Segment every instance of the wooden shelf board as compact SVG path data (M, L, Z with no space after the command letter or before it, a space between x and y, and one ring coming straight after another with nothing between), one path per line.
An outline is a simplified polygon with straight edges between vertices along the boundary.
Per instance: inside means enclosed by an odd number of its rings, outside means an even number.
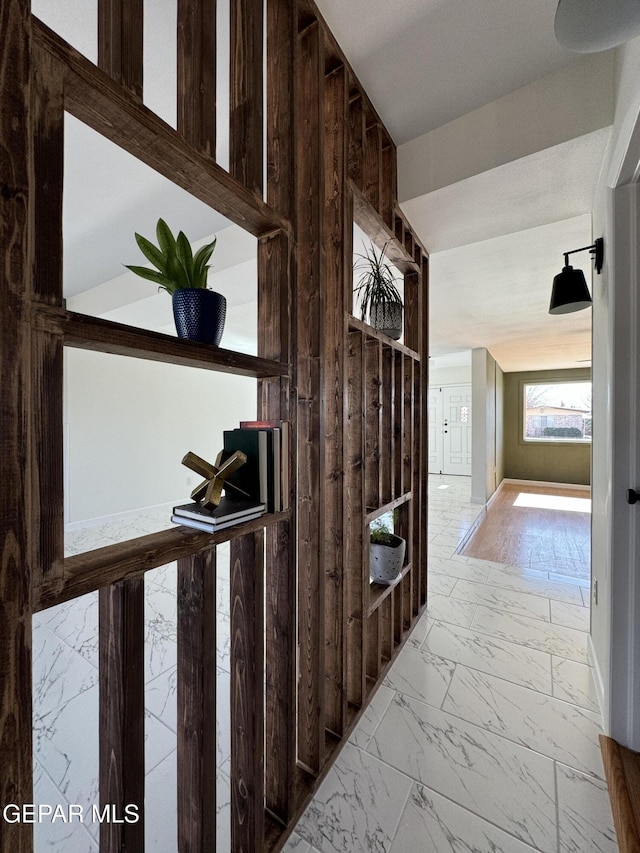
M349 181L349 186L353 196L353 210L354 220L357 224L367 235L372 242L381 250L386 246L386 257L403 273L418 272L420 268L414 259L372 206L362 192L353 181Z
M373 582L370 585L368 610L367 611L367 617L371 615L391 593L393 590L411 570L411 563L407 563L402 569L398 578L392 585L384 585Z
M418 362L420 362L420 355L414 350L390 338L386 335L378 331L368 324L358 319L349 313L347 316L349 331L359 331L370 338L377 340L395 350L400 352Z
M290 518L290 511L273 514L267 514L248 522L227 528L215 534L211 534L179 525L172 528L80 554L65 559L62 577L44 583L34 594L34 612L40 611L109 585L128 577L135 576L170 562L214 547L220 544L278 523Z
M200 343L189 341L158 332L148 331L98 318L40 304L34 313L34 325L41 330L62 335L65 345L73 347L150 360L258 378L264 378L288 374L288 366L282 363Z
M215 162L213 158L187 145L184 137L53 31L34 16L33 31L35 47L46 52L59 65L64 76L64 108L78 119L235 223L256 236L264 236L276 230L290 231L289 223L273 211L258 194L248 189Z
M365 520L367 524L369 524L376 519L400 506L405 503L411 500L412 496L412 492L408 492L385 504L378 508L368 511Z

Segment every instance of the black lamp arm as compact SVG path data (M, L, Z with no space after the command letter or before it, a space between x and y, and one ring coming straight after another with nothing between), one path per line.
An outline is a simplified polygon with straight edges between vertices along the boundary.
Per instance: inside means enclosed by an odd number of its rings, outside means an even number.
M567 252L564 252L565 266L568 266L568 255L588 250L594 257L595 266L597 273L600 273L602 268L604 247L603 238L601 237L596 239L592 245L587 246Z

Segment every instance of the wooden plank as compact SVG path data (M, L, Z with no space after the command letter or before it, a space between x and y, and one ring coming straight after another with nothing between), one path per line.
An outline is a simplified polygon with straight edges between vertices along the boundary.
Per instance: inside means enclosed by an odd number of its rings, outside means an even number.
M127 89L140 102L143 94L143 14L144 0L98 0L98 67L107 73L114 81Z
M35 49L33 60L32 110L34 126L34 188L33 227L37 238L34 245L34 263L32 293L35 299L56 305L61 305L63 296L62 263L62 211L64 135L63 78L59 65L46 53Z
M167 530L101 548L64 559L64 577L44 581L42 585L34 594L34 610L39 611L173 561L211 548L222 543L288 520L290 512L264 515L251 521L227 528L214 535L177 525Z
M348 328L351 330L356 330L365 334L368 339L374 339L387 346L391 347L394 351L402 353L407 356L416 361L420 361L420 356L418 352L393 340L383 333L374 329L366 323L351 315L348 319Z
M350 186L353 195L354 207L354 220L380 250L387 244L386 255L402 273L418 271L413 256L407 253L403 242L398 239L396 235L382 219L365 194L351 181Z
M31 518L31 496L29 492L29 463L24 454L29 445L30 403L30 327L26 301L33 261L29 214L33 202L29 170L32 132L29 98L29 58L31 46L29 3L24 0L8 0L0 6L0 29L3 41L0 74L0 146L2 153L0 172L0 242L3 248L3 262L0 266L0 371L2 429L0 439L0 580L0 600L2 604L2 641L0 649L0 799L3 804L33 802L32 771L32 702L30 593L32 564L29 559ZM17 853L32 853L32 826L21 822L9 824L3 819L0 823L0 849Z
M85 349L126 356L259 378L285 375L289 372L287 364L210 346L93 317L46 306L37 306L34 315L34 324L36 329L63 336L65 345Z
M420 386L421 390L420 409L421 458L420 463L420 500L421 504L420 519L421 540L419 557L421 574L420 593L420 603L422 607L426 604L428 591L428 553L427 534L428 512L428 411L429 361L427 357L420 364ZM421 352L427 354L429 350L429 259L427 254L422 256L421 305L421 340L420 344Z
M613 739L601 734L599 739L618 844L621 853L640 853L640 789L639 755L622 747Z
M392 611L393 599L391 595L387 595L380 605L381 654L382 662L390 661L393 651L393 615Z
M360 191L364 191L364 142L366 134L365 119L362 97L359 92L350 102L349 113L349 136L348 159L348 171L349 177Z
M368 678L375 682L379 679L382 663L381 655L382 645L380 610L379 607L368 616L366 624L367 632L366 646L367 674Z
M365 422L365 505L368 512L378 508L380 504L380 457L381 435L381 404L380 400L381 378L381 343L374 339L366 339L365 344L365 393L364 400Z
M224 215L233 222L256 236L264 235L279 228L288 229L288 224L265 204L257 193L247 188L207 156L185 145L182 135L168 125L38 20L34 18L34 35L37 43L65 68L65 109L96 131Z
M216 847L216 774L217 756L216 731L216 553L211 551L178 560L177 643L177 781L178 849L181 853L207 853Z
M393 422L394 376L392 366L393 350L388 346L383 345L382 350L381 371L381 441L380 456L381 503L388 503L393 499L392 482L393 436Z
M231 63L230 68L229 139L230 151L229 156L230 174L258 196L262 195L263 185L263 0L230 0Z
M421 560L423 534L422 491L422 477L421 466L423 461L421 408L422 394L420 365L414 365L414 383L413 396L414 404L412 493L414 497L410 504L411 514L409 534L411 539L410 559L414 567L412 574L412 601L411 612L413 618L417 615L422 604L420 591L423 583L422 577L423 567ZM426 519L424 519L424 528L426 531Z
M144 673L144 577L138 576L101 590L99 597L99 789L101 810L110 805L123 817L125 804L137 805L140 818L136 823L103 822L100 827L100 850L104 853L120 853L124 850L144 851L145 834L144 807L145 784Z
M403 488L406 492L411 489L412 483L413 449L413 376L414 360L405 356L403 376L404 383L403 394L403 416L402 451L403 473Z
M31 340L31 387L33 411L38 413L33 423L30 452L33 462L31 484L33 530L32 539L32 555L34 584L39 585L45 577L50 583L62 577L64 556L64 515L63 510L64 488L63 459L63 349L61 336L34 331Z
M404 359L401 353L394 351L394 361L393 365L394 375L393 425L393 454L392 467L394 483L394 496L398 497L404 493L402 477L403 466L402 459L402 443L403 421L403 391L404 387L403 372Z
M325 291L323 400L324 404L324 482L323 486L324 516L325 590L325 726L338 735L343 735L347 724L346 657L345 627L346 611L344 572L344 516L343 511L344 465L343 431L344 427L345 297L344 291L349 277L347 266L352 266L352 258L345 255L345 232L348 225L345 214L347 145L348 83L345 67L341 66L325 77L324 118L324 175Z
M378 508L366 514L365 521L369 524L381 516L396 509L408 501L412 499L412 493L409 491L390 501L383 504Z
M381 187L382 179L382 127L378 122L366 127L364 154L364 194L367 200L376 213L380 216Z
M324 542L322 537L324 505L320 498L323 476L323 435L321 431L321 392L323 381L321 359L323 334L323 271L322 267L324 182L321 143L324 118L322 103L324 64L320 33L317 24L306 29L298 39L298 86L296 92L298 131L296 135L296 164L298 179L296 214L298 237L297 335L298 501L298 598L299 626L298 759L311 773L318 774L324 762L324 615L323 562Z
M265 800L267 809L286 825L295 809L294 785L296 773L296 519L293 512L290 519L280 524L270 526L266 531L265 636L266 691L265 696ZM295 271L293 247L286 234L280 232L259 242L258 253L258 351L261 356L290 363L294 357L293 335L295 316L294 279ZM289 450L289 472L296 472L296 432L295 407L290 406L291 378L283 376L276 380L261 380L258 389L258 417L269 419L289 419L291 439ZM274 171L268 179L268 187L277 187L277 196L284 206L287 191L279 184L280 176ZM289 506L296 506L296 476L292 474L289 479Z
M252 533L234 540L231 546L231 573L230 577L231 615L231 848L235 853L254 853L262 848L264 833L264 550L263 533Z
M216 0L177 0L177 128L187 141L204 154L215 158L216 147Z
M294 152L294 131L295 127L294 96L296 85L295 51L297 40L297 17L295 0L269 0L266 5L267 49L267 95L266 124L267 146L267 200L270 207L286 219L292 220L294 212L295 161Z
M385 140L381 154L381 177L380 200L380 216L389 228L393 228L393 212L397 203L397 184L396 151L395 147L389 140Z
M363 653L365 640L363 611L368 599L369 575L364 563L368 556L368 549L364 547L368 528L363 522L364 504L364 429L365 425L363 399L364 353L362 332L349 332L346 369L346 397L347 403L345 445L345 465L346 473L344 507L345 529L345 564L347 595L347 698L350 703L360 706L365 702L365 663Z

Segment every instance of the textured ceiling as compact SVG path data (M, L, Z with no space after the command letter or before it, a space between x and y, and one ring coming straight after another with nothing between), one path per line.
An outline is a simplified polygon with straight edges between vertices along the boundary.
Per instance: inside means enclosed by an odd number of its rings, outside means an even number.
M395 0L388 2L365 0L317 0L320 9L396 142L400 144L450 121L575 61L577 55L558 45L554 35L554 19L557 0Z

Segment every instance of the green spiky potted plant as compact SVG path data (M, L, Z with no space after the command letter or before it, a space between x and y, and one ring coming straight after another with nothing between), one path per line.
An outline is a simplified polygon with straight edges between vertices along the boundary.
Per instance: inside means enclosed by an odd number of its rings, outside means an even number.
M401 337L403 329L403 307L401 295L395 283L395 279L386 257L387 241L382 250L377 250L373 243L365 250L365 254L357 254L358 260L354 266L354 272L361 273L355 291L360 295L362 320L366 321L368 313L370 325L395 340Z
M171 295L176 328L178 337L218 346L223 333L226 314L226 300L224 296L207 288L207 275L210 267L209 262L216 245L216 239L202 247L194 254L189 241L181 230L175 238L165 221L159 218L156 229L158 247L140 234L134 234L137 244L144 256L155 268L131 265L125 265L129 270L143 278L155 283Z
M406 547L406 540L392 532L391 527L390 516L375 519L370 526L369 560L371 581L385 585L391 585L399 579L404 560Z

